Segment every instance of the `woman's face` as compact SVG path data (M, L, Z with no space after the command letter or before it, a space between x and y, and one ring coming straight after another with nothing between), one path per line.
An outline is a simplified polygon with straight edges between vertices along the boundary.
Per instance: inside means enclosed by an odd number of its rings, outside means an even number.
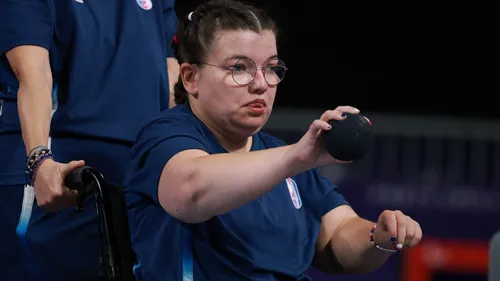
M266 80L262 68L270 64L276 63L277 53L276 39L273 31L267 30L260 33L249 31L223 31L217 33L212 44L212 48L200 70L196 85L197 89L196 107L201 110L202 119L210 119L202 121L209 122L211 126L224 127L220 129L230 132L245 135L251 135L261 129L271 114L276 92L276 86L270 86ZM253 81L249 75L246 80L241 78L245 78L244 72L255 65L257 70ZM233 70L227 68L235 66L237 73L233 78ZM250 81L247 85L240 85Z

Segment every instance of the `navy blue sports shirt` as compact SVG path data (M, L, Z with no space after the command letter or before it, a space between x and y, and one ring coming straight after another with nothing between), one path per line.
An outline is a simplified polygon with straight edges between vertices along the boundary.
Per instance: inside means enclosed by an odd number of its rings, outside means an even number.
M12 90L0 92L0 99L15 101L4 105L4 113L0 120L0 132L20 131L17 109L14 108L18 83L9 66L4 54L11 49L20 45L36 45L49 50L54 81L58 88L58 108L53 117L51 128L53 132L73 133L133 142L141 127L168 106L169 85L166 67L166 57L173 56L170 44L177 28L177 18L174 11L174 0L10 0L0 2L0 52L2 56L0 72L0 83Z
M336 191L336 186L321 176L316 168L282 181L279 185L259 198L223 215L217 216L199 224L186 224L169 215L159 204L158 195L158 183L163 168L170 158L181 151L189 149L197 149L205 151L210 154L227 153L209 130L192 112L188 104L177 106L162 113L142 130L133 149L133 166L126 184L126 196L132 243L140 261L134 270L139 281L166 280L204 281L213 280L308 280L304 273L311 265L322 216L336 207L347 203L341 194ZM261 150L285 145L281 140L259 131L253 138L252 151Z
M164 109L168 108L169 96L169 87L166 62L166 57L173 57L171 42L176 31L178 21L174 9L174 0L51 0L9 0L0 2L0 89L0 134L19 133L21 129L17 107L17 96L18 82L9 65L4 53L15 47L22 45L36 45L49 50L52 73L57 90L58 106L52 120L51 129L53 133L70 133L96 138L117 140L133 143L141 127ZM20 184L25 182L24 165L25 151L20 148L18 156L5 159L19 159L18 163L0 163L0 184ZM23 147L15 143L0 143L1 147Z

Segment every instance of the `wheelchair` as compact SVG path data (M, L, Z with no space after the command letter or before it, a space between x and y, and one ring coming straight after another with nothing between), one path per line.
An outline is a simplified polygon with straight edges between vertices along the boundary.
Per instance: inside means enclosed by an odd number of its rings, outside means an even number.
M84 166L73 171L65 178L65 185L69 188L78 191L78 200L77 211L83 210L83 204L85 197L93 194L96 201L96 207L98 218L98 231L100 238L101 257L99 262L100 266L100 276L102 281L136 281L135 277L133 273L133 267L137 260L131 246L130 239L123 187L107 183L101 173L88 166Z

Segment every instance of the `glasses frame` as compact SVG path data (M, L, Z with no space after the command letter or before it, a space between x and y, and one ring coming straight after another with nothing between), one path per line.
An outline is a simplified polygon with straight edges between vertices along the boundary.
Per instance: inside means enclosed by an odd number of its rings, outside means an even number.
M268 67L269 67L269 63L264 66L257 66L257 65L253 60L249 59L240 59L237 61L231 66L223 66L214 64L206 63L202 63L202 64L219 68L227 71L231 71L232 77L234 82L239 85L242 86L246 86L251 83L255 79L257 71L261 70L263 74L264 78L266 82L269 86L275 86L279 84L285 78L286 72L288 69L285 65L283 61L280 59L274 59L270 61L278 61L282 63L283 64L278 67L283 67L285 71L285 75L276 83L275 84L269 83L269 82L266 77L264 70ZM251 61L255 66L256 71L254 73L252 78L248 83L242 84L237 82L234 75L235 75L235 71L236 65L241 61Z

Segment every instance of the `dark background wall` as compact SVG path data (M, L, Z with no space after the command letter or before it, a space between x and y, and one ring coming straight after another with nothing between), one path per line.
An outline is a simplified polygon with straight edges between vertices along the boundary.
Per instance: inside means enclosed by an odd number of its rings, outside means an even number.
M266 10L277 22L281 30L278 52L289 68L286 78L279 87L276 106L316 108L333 108L338 105L349 104L366 111L405 113L429 113L443 115L476 116L488 118L500 118L500 113L492 100L500 93L498 85L493 83L498 77L492 54L494 37L489 31L491 23L487 15L478 14L470 7L414 4L394 5L367 2L341 3L334 1L304 0L291 1L281 0L248 1ZM178 13L181 18L203 1L187 0L177 2Z

